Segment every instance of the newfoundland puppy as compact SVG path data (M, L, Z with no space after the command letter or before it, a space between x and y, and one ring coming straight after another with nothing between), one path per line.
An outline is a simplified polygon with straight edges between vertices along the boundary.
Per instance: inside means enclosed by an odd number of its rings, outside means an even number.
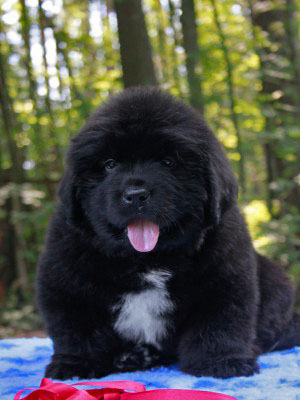
M50 223L45 249L40 261L37 280L38 304L48 332L54 343L54 354L44 376L63 380L75 376L81 378L98 378L114 372L130 371L177 363L181 370L193 375L221 377L248 376L258 372L257 357L263 352L300 345L300 318L293 314L293 290L282 268L255 252L237 204L237 184L229 163L218 141L199 114L195 110L156 88L133 88L113 97L98 109L71 141L65 173L59 191L60 200Z

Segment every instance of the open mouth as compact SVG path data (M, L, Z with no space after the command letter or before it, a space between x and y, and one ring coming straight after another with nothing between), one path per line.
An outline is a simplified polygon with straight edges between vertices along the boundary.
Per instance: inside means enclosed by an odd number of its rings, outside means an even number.
M157 243L160 231L159 226L151 221L143 219L136 219L128 224L127 229L127 234L130 242L136 251L141 252L148 252L152 251L155 247Z

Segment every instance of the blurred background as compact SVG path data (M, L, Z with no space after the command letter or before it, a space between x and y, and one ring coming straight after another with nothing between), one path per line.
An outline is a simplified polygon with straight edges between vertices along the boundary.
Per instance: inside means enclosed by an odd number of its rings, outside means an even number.
M62 175L65 152L70 138L84 123L89 114L111 95L120 91L125 87L148 84L157 85L186 101L202 112L226 150L240 184L240 202L256 247L260 252L277 260L288 270L297 289L298 306L300 302L300 43L300 0L125 0L0 0L0 168L0 337L42 334L42 327L34 306L34 275L49 218L54 208L57 186Z

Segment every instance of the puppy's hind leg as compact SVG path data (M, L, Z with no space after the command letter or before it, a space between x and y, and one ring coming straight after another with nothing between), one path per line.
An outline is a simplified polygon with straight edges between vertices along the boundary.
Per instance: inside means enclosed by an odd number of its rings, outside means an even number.
M211 376L224 378L236 376L249 376L257 373L259 369L256 360L258 354L255 343L256 335L256 293L254 283L250 284L249 279L240 280L240 276L228 279L229 274L214 273L213 269L210 270L213 271L207 279L208 285L204 288L199 303L193 306L185 322L179 341L178 349L179 365L183 371L198 376Z
M282 333L280 338L269 351L274 351L287 349L291 348L295 346L300 346L300 315L296 314L294 314L292 319L289 325Z
M224 328L219 330L217 327L218 323L210 326L202 327L196 325L187 329L185 333L181 337L178 350L179 358L179 366L183 371L196 376L210 376L222 378L226 378L236 376L251 376L259 371L254 350L249 342L244 338L238 337L233 330Z

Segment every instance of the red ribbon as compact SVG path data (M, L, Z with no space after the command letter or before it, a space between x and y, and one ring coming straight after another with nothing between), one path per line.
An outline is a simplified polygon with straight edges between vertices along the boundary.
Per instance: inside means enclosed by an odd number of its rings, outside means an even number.
M161 389L146 391L145 386L139 383L131 381L99 382L83 382L70 385L63 383L56 383L43 377L39 389L29 388L23 389L14 396L14 400L238 400L230 396L217 393L195 390L171 389ZM102 389L90 389L86 390L74 388L80 385L102 387ZM22 393L27 390L34 390L30 394L25 397L21 398Z

